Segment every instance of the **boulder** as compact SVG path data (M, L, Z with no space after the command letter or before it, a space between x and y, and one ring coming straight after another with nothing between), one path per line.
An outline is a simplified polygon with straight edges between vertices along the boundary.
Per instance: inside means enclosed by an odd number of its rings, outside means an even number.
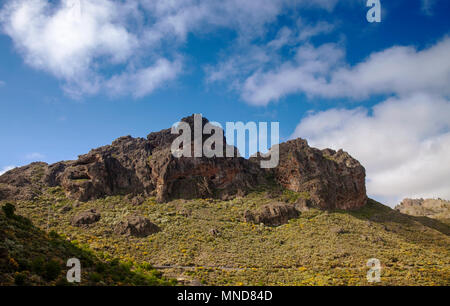
M302 212L307 211L311 208L312 204L312 202L308 199L300 198L294 203L294 207L298 212Z
M89 225L99 221L101 216L95 209L90 209L90 210L82 212L73 217L71 223L73 226L77 226L81 227Z
M129 216L124 220L119 222L116 226L114 232L117 234L128 236L143 237L159 232L160 228L149 220L143 217L139 216Z
M244 212L244 222L251 222L257 224L263 223L264 225L271 226L279 226L288 223L289 219L296 218L300 215L293 205L282 203L273 203L264 205L257 210L253 212L248 210Z
M211 228L209 231L209 234L212 236L218 236L220 234L219 230L215 228Z

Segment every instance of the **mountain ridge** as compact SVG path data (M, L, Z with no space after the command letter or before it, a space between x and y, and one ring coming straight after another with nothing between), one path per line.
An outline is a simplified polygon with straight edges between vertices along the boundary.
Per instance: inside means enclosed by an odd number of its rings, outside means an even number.
M81 201L93 200L107 196L125 194L149 196L156 196L159 203L178 198L186 199L211 197L224 199L246 194L262 185L275 184L292 191L308 193L308 204L325 209L341 208L351 209L363 206L367 199L365 185L365 169L359 162L342 150L336 151L330 149L320 150L309 147L307 141L300 138L279 144L280 160L278 166L273 169L261 169L258 164L263 159L260 155L246 159L238 156L232 157L174 157L169 146L178 135L171 133L171 128L148 134L147 139L128 136L120 137L108 145L93 149L88 153L73 161L62 161L49 165L45 163L35 163L8 171L0 177L0 200L31 200L44 188L60 186L69 198ZM194 115L180 119L193 127ZM203 118L202 126L209 122L207 118ZM202 135L203 143L206 137Z

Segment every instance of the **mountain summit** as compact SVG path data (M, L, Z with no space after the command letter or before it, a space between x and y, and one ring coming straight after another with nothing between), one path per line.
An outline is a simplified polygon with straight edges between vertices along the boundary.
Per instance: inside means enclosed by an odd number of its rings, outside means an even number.
M148 196L155 196L160 203L175 199L212 198L226 199L245 194L253 190L267 186L290 190L304 195L302 200L306 205L326 209L352 209L361 207L366 203L365 170L358 161L342 150L336 151L329 149L321 150L310 147L306 140L298 138L278 145L280 158L279 165L272 169L262 169L259 165L261 155L247 159L240 157L174 157L171 150L171 144L179 135L171 133L171 128L151 133L146 138L120 137L108 145L94 149L73 161L62 161L50 165L40 162L11 170L0 177L0 200L31 200L42 193L46 187L62 187L67 197L83 202L113 195ZM194 114L181 120L193 127ZM209 121L203 117L202 127Z

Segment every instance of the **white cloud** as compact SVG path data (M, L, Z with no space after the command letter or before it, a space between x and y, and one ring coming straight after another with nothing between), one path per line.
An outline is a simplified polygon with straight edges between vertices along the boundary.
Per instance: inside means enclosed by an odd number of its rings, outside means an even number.
M6 84L4 81L0 80L0 87L7 85Z
M303 93L313 97L365 99L374 94L387 94L408 95L415 92L427 92L433 94L450 95L450 38L446 37L434 45L424 50L417 50L412 47L403 47L395 46L380 52L373 53L364 61L351 67L344 62L344 49L337 45L328 45L316 47L308 45L298 47L296 55L293 59L279 64L277 67L264 70L257 70L247 77L241 88L242 98L252 104L259 105L265 105L290 94Z
M181 70L181 62L177 61L171 62L165 59L160 59L152 66L130 73L124 73L113 77L107 82L106 86L110 89L110 93L115 94L131 94L137 97L141 97L150 93L167 81L173 80Z
M301 92L319 92L326 82L325 75L337 65L342 59L344 54L343 50L334 44L325 44L317 48L307 44L298 48L294 60L282 64L274 70L266 71L256 71L244 81L242 88L242 98L251 104L258 105L267 105L270 101L275 101L290 93Z
M45 155L42 154L37 152L32 152L34 153L30 153L25 156L26 159L29 160L41 160L45 158Z
M102 0L63 0L59 1L39 0L7 0L0 13L0 25L3 32L12 38L16 48L31 67L49 72L62 81L65 91L74 96L97 93L102 91L109 92L112 84L129 92L137 88L139 96L149 93L173 79L181 72L180 47L186 40L189 33L206 33L220 27L229 28L237 32L239 37L254 37L263 34L266 30L266 25L276 21L277 16L299 6L313 6L329 10L333 9L337 1L313 0L270 0L248 1L232 0L218 1L180 0L126 0L122 1ZM141 81L150 79L150 85L143 85Z
M138 43L137 37L128 31L121 20L119 5L107 0L87 1L81 1L79 6L68 5L74 2L66 0L56 5L43 0L28 1L24 0L10 1L1 12L0 18L5 33L12 37L16 47L30 66L47 71L69 83L79 85L83 91L89 92L93 91L92 87L87 85L83 80L96 77L94 68L96 61L103 58L111 63L120 63L129 58Z
M6 166L0 169L0 175L2 175L8 171L13 169L17 167L14 166Z
M366 167L368 194L374 198L386 201L391 205L395 205L402 197L435 197L450 198L450 100L427 94L415 94L407 98L392 98L373 107L371 114L366 108L344 109L332 109L322 112L310 114L300 122L292 136L306 138L311 145L321 148L330 147L336 149L343 148L362 163Z
M208 83L214 82L225 81L231 82L231 89L244 91L243 97L247 101L253 104L259 104L259 101L254 101L251 97L247 96L248 90L245 86L252 86L252 84L245 84L246 78L262 74L273 66L283 66L282 55L283 51L287 48L294 51L298 48L302 50L311 46L306 42L313 37L331 32L335 29L334 25L330 23L321 21L315 24L310 24L306 22L301 18L297 18L293 27L283 27L272 37L264 37L269 41L257 44L251 39L242 39L237 41L237 44L233 45L227 53L227 56L214 66L209 66L205 68ZM321 50L325 49L329 45L325 45ZM306 47L297 47L302 44ZM289 63L284 64L289 65Z

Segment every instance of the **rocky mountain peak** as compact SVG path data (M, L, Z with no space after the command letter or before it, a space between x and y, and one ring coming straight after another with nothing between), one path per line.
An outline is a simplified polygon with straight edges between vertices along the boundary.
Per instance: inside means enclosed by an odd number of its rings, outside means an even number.
M279 166L272 169L261 169L257 160L262 158L260 154L249 159L238 157L174 157L170 148L173 141L178 135L171 133L171 128L151 133L146 138L120 137L108 145L94 149L73 161L64 161L49 165L45 163L35 163L9 171L0 177L0 199L31 199L39 195L43 188L61 186L68 197L81 201L87 201L111 195L126 194L133 196L155 196L158 201L163 202L178 198L217 198L226 199L245 194L257 188L276 185L302 195L303 201L307 200L310 205L325 209L349 209L361 207L366 203L365 170L359 162L342 150L336 151L329 149L321 150L310 147L306 140L299 138L277 145L279 152ZM180 120L189 124L192 134L195 128L194 114ZM209 122L207 118L202 118L202 128Z

